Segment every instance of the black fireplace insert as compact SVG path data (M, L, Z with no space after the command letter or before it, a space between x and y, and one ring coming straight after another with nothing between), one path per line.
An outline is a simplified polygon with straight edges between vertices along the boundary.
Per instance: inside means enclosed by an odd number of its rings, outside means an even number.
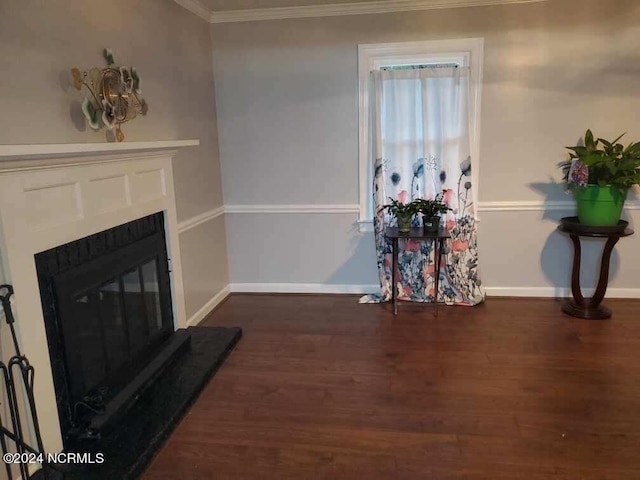
M168 259L165 235L164 214L160 212L40 253L35 257L61 427L64 440L76 434L96 416L104 412L107 406L157 354L174 332Z

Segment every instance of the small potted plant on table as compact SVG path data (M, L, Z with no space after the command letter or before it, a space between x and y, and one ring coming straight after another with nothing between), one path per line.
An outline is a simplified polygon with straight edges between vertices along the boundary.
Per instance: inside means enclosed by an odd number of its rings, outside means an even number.
M389 197L390 203L381 207L379 211L387 210L389 213L397 219L397 224L399 232L408 232L411 228L411 223L414 216L418 211L416 201L405 204Z
M591 130L587 130L585 137L585 146L566 147L571 151L569 160L560 164L564 172L564 179L573 191L576 199L578 218L581 224L592 226L613 226L618 224L629 188L640 183L640 142L632 143L626 147L618 142L624 134L612 142L599 138L595 141Z
M451 209L442 201L443 197L443 193L439 193L434 199L419 199L414 201L417 205L418 212L422 213L423 217L423 223L425 232L439 232L441 215L449 211Z

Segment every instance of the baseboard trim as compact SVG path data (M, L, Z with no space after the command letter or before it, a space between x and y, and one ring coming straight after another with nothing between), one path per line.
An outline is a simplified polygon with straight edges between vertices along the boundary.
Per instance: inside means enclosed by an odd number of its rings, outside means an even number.
M338 294L360 294L377 293L381 290L379 285L360 285L356 284L352 285L336 284L313 284L291 283L233 283L229 285L232 293L315 293Z
M354 284L355 285L334 284L273 283L233 283L229 285L231 293L297 293L356 294L380 293L380 285ZM485 287L484 289L488 297L557 298L566 298L571 296L571 288L541 287ZM640 288L609 288L605 297L610 298L640 299ZM594 289L584 289L584 296L593 295Z
M536 297L541 298L568 298L572 296L570 288L548 287L485 287L484 289L488 297L515 297L532 298ZM640 299L640 288L609 288L606 293L606 298L636 299ZM584 288L583 294L586 298L594 294L595 289L592 288L588 289Z
M222 301L226 299L231 292L230 286L228 285L225 287L212 298L201 307L196 313L189 318L186 324L187 327L194 326L198 324L206 318Z

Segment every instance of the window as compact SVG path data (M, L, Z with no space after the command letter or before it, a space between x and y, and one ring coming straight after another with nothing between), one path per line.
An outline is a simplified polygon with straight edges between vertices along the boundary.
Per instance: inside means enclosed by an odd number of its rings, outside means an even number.
M470 67L471 92L470 105L470 123L471 153L473 160L472 181L475 186L474 193L474 203L477 204L479 151L480 102L482 77L483 38L446 40L418 42L358 45L359 91L359 223L361 231L371 230L373 213L372 197L373 169L369 131L370 125L371 71L384 69L431 68L458 66Z

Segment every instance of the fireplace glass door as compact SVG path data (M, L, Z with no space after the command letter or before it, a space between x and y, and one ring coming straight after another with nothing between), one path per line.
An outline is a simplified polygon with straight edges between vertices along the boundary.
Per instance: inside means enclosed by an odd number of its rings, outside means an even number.
M94 394L109 397L109 393L118 389L119 384L126 384L142 360L150 354L166 337L172 330L172 323L163 321L160 285L158 277L158 259L154 257L131 269L122 272L97 286L68 295L64 284L65 280L59 281L60 313L65 320L62 325L66 348L66 361L69 372L69 389L72 402L80 401L87 393L99 388Z
M162 214L157 214L36 255L49 347L62 427L72 428L79 425L92 414L99 413L151 360L174 331L168 262Z

